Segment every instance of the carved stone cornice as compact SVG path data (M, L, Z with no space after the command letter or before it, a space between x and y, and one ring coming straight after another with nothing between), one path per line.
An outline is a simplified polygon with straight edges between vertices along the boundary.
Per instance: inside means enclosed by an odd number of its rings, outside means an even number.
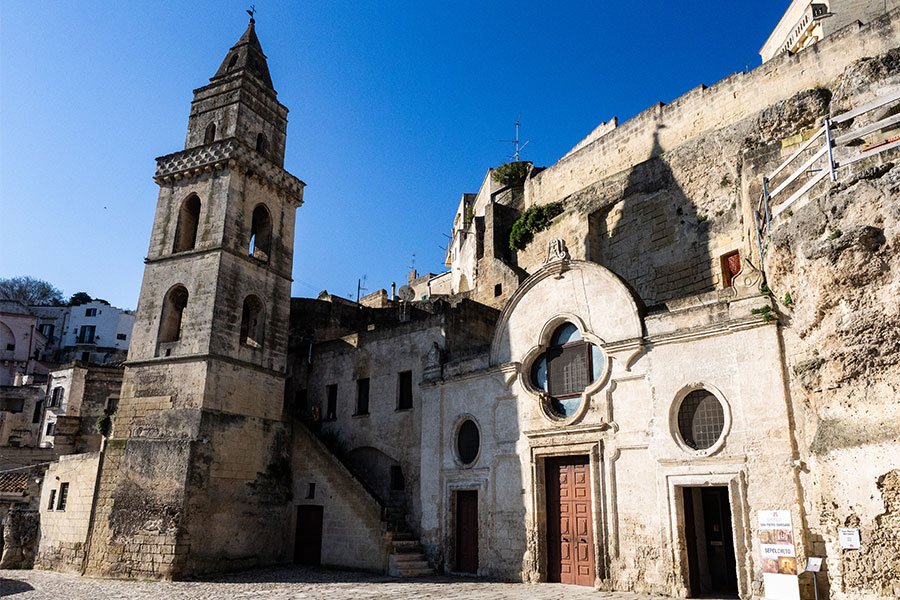
M240 170L249 176L257 179L295 201L298 205L302 204L304 182L300 180L235 138L229 138L201 146L158 157L154 181L161 185L196 177L230 168Z

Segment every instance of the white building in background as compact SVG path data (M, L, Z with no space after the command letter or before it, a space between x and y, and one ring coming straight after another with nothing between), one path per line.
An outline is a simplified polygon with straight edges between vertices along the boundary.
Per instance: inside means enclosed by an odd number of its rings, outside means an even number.
M794 0L789 7L759 52L764 63L784 52L796 53L809 47L831 34L856 21L866 23L900 6L900 0Z
M114 307L101 300L94 300L87 303L75 306L57 307L34 306L29 309L38 316L38 329L48 340L43 356L45 360L57 363L64 363L75 361L97 364L108 364L124 360L127 353L134 321L134 312Z

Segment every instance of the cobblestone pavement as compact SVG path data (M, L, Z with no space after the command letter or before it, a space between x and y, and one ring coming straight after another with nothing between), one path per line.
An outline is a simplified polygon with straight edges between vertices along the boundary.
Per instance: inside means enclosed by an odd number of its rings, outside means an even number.
M42 571L8 570L0 572L0 597L8 597L12 600L56 600L63 598L70 600L120 599L124 600L165 599L203 600L222 599L234 600L246 598L255 600L314 599L340 600L351 599L409 598L487 600L501 599L526 600L650 600L650 596L596 591L590 588L556 584L529 585L444 577L399 580L382 576L352 572L294 567L283 567L248 571L207 581L175 582L152 582L87 579L76 575Z

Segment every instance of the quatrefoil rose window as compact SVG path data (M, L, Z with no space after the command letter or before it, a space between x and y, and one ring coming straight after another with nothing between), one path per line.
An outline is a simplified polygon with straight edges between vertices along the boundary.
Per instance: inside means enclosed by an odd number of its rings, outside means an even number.
M582 406L584 390L603 376L605 361L605 356L599 347L584 340L578 328L573 323L564 323L557 328L551 337L549 346L534 359L530 371L530 383L538 391L543 393L545 412L552 418L564 420L569 419L579 412Z

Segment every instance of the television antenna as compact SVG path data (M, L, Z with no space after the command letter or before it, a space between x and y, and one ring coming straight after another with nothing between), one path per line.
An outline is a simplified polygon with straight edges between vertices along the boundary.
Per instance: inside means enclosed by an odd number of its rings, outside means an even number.
M367 275L363 275L362 279L358 279L357 291L356 296L356 301L358 304L360 299L362 291L368 291L368 288L366 287Z
M510 143L514 144L514 153L512 157L516 163L520 161L520 152L530 143L530 139L520 145L520 141L519 130L521 123L520 117L515 120L515 139L511 140L499 140L502 142Z

